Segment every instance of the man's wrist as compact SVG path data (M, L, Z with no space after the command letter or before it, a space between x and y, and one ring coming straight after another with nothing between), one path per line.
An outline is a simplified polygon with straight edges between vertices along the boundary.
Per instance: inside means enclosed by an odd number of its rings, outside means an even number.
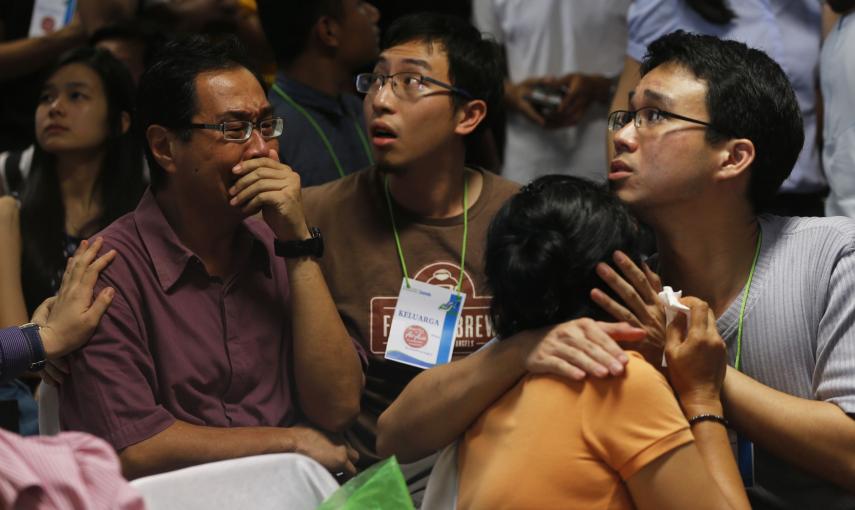
M681 397L680 404L685 416L688 418L694 416L710 414L711 415L723 415L723 407L719 399L689 399L685 400Z
M46 324L40 327L40 335L46 359L52 359L61 355L58 351L58 344L57 344L53 329Z
M290 240L276 239L274 242L274 250L276 255L288 259L310 257L318 258L322 257L324 249L323 239L319 228L315 227L308 228L309 235L302 238L302 240Z

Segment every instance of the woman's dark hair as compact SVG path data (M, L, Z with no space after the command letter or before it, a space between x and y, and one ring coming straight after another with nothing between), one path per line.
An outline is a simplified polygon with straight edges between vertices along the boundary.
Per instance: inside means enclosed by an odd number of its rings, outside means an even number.
M489 228L485 256L485 270L488 283L493 293L491 312L494 328L501 339L521 331L559 323L584 316L604 320L610 319L589 297L592 287L606 288L594 271L598 262L610 262L614 250L621 250L636 262L640 262L642 233L638 222L620 201L604 187L580 178L562 175L551 175L538 178L507 201L497 213Z
M134 208L144 189L142 150L131 129L122 134L122 112L127 112L133 118L135 99L132 78L124 65L105 50L88 47L82 47L63 54L45 76L45 81L62 67L72 64L84 64L96 72L102 83L107 105L108 137L105 143L105 157L96 182L102 212L98 218L80 230L91 235ZM55 292L66 261L65 211L56 170L56 158L36 144L31 171L22 194L21 225L23 248L22 279L28 311L32 311L41 301Z

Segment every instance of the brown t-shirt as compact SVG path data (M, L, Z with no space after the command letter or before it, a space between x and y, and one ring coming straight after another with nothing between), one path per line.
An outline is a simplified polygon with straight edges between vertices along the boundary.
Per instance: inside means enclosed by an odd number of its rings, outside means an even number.
M375 461L376 419L420 370L384 358L386 342L403 275L397 252L382 183L382 175L370 168L318 187L303 189L303 201L308 223L321 229L326 245L321 264L326 280L343 321L352 336L362 344L369 356L366 387L362 401L362 412L349 437L361 455L360 463L365 466ZM518 190L519 185L488 172L483 172L483 187L477 201L469 207L468 220L469 226L464 278L461 290L466 296L454 349L455 358L474 352L495 335L489 317L490 297L487 292L483 268L483 259L487 228L496 212L506 200ZM403 253L411 279L453 288L461 276L460 263L463 229L463 216L445 219L428 219L417 217L394 204L394 213Z

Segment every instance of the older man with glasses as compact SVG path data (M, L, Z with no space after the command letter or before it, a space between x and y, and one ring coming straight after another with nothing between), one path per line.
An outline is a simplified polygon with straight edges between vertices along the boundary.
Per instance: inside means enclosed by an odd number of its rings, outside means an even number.
M278 160L278 137L283 131L283 119L275 117L260 80L248 70L246 57L234 39L216 43L198 36L170 43L141 79L138 105L153 182L136 209L103 231L104 249L115 248L119 255L99 279L98 287L111 286L117 294L89 344L70 357L71 374L61 393L61 421L64 428L89 432L107 440L120 454L125 476L131 478L219 460L276 452L295 452L307 455L335 473L354 473L355 453L335 438L357 416L363 377L360 355L337 313L317 261L324 254L320 230L307 226L302 210L300 176Z

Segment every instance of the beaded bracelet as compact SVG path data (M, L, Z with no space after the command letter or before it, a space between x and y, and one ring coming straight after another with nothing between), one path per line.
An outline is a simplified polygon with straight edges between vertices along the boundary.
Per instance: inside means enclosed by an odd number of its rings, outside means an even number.
M725 426L725 427L729 427L729 423L724 417L720 415L710 414L701 414L690 417L688 421L691 426L703 421L711 421L719 423Z

